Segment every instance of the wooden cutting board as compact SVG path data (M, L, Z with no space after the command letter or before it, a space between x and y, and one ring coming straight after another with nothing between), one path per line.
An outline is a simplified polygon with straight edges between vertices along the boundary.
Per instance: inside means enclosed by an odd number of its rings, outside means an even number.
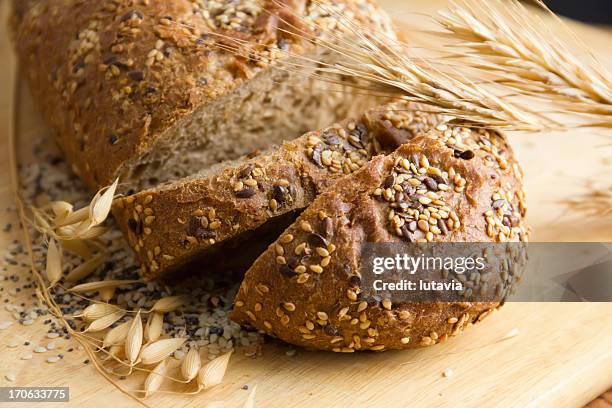
M195 407L208 406L238 407L242 405L248 394L242 385L257 386L256 407L370 407L374 406L397 407L417 406L432 407L581 407L612 385L612 303L514 303L507 305L485 321L446 343L425 350L343 355L299 350L296 356L286 356L287 347L271 344L265 346L261 357L253 359L238 355L233 357L224 384L197 396L158 395L145 401L152 407L177 406ZM582 191L582 182L600 175L610 176L610 134L583 133L514 135L512 140L526 173L530 220L536 241L612 241L612 220L604 218L586 218L567 210L559 201ZM55 364L45 363L45 357L37 355L31 360L20 360L18 356L47 341L40 321L31 326L14 325L0 332L0 386L69 386L71 394L70 406L127 408L136 404L97 374L92 366L83 364L84 352L68 351L74 344L69 341L56 342L67 358ZM17 71L5 31L0 34L0 119L0 226L16 221L14 213L3 209L12 204L9 171L8 134L16 131L20 160L27 161L32 140L45 134L45 128L25 88L15 80ZM415 11L431 11L444 6L439 0L417 1L388 0L383 2L396 18L405 22L421 17ZM608 67L612 67L608 49L612 36L609 32L573 23L574 28ZM0 293L0 303L7 297L12 302L32 295L25 290L13 296L7 295L12 283L0 281L4 291ZM4 250L20 234L0 232L0 249ZM15 338L32 343L8 349L7 343ZM6 21L6 2L0 2L0 21ZM512 329L518 329L518 336L499 341ZM3 308L0 312L0 322L12 319ZM4 375L15 374L15 382L8 382ZM442 376L451 369L453 376Z

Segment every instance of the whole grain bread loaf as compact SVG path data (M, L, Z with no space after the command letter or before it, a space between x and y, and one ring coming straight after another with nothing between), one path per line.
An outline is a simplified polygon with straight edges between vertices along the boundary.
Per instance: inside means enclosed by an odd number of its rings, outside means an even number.
M236 298L232 318L240 324L251 326L290 343L305 347L342 352L411 348L431 345L444 341L471 324L479 321L502 303L506 295L520 278L526 255L519 247L513 247L486 273L455 278L465 283L461 300L450 302L397 302L371 295L362 286L363 251L368 243L471 242L527 241L527 231L524 223L525 205L521 171L506 140L502 135L485 131L439 125L436 129L415 138L389 155L377 156L361 169L341 179L317 198L254 263L246 274ZM474 301L473 294L496 296L494 301Z
M246 262L245 248L262 242L261 251L270 243L263 238L267 234L273 234L271 240L275 239L314 198L342 176L353 172L364 166L375 154L392 151L398 145L443 121L440 116L421 112L422 107L411 103L398 102L370 110L356 119L349 119L322 130L310 132L292 141L258 154L219 164L187 178L168 183L115 200L113 210L115 218L141 261L141 270L145 278L153 279L197 259L203 265L219 254L240 253ZM255 252L253 259L260 254Z
M361 97L345 92L330 92L328 83L313 80L306 70L298 74L274 68L286 52L325 59L324 52L291 34L292 26L312 31L315 36L334 32L336 22L331 13L340 12L362 25L394 35L388 17L370 0L325 0L325 9L310 0L205 0L29 1L15 0L12 23L15 43L22 69L45 117L56 132L58 142L75 171L94 189L110 184L118 176L125 191L136 191L154 186L161 182L187 176L220 161L235 159L256 149L262 149L341 119L371 103L372 97ZM269 51L267 61L251 62L239 52L225 52L221 46L236 46L237 42L248 43L249 48L264 44Z

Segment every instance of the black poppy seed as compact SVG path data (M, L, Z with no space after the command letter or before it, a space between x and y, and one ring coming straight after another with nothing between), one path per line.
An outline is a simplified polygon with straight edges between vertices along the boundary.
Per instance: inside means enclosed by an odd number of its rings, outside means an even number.
M361 279L360 277L356 275L352 275L349 279L348 282L350 287L354 287L352 288L359 287L361 284Z
M387 189L392 187L395 183L395 175L393 174L391 174L387 176L383 182L383 188Z
M291 278L297 274L288 266L286 265L281 265L279 269L280 273L284 276L290 278Z
M244 188L236 192L235 195L239 198L249 198L253 196L256 192L253 188L249 187L244 187Z
M129 73L128 71L128 76L133 80L139 82L144 80L144 72L140 71L130 71Z
M473 157L474 159L474 152L471 150L466 150L459 155L460 158L466 160L471 160Z
M114 134L110 134L108 140L109 144L111 145L115 145L118 141L119 140L118 136Z

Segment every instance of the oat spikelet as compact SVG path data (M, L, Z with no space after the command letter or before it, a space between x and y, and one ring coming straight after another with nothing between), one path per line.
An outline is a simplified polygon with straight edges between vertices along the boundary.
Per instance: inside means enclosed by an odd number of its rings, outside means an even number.
M162 313L152 312L154 313L150 313L145 328L145 339L150 343L157 341L161 335L163 330L163 324L164 314Z
M126 338L133 321L126 321L109 330L106 334L103 340L103 348L106 348L112 346L124 344Z
M595 60L589 65L579 60L572 51L576 48L586 51L570 31L574 43L560 39L558 33L551 30L537 14L528 10L516 0L459 0L448 9L439 13L435 20L446 31L438 34L446 40L447 44L456 48L458 53L450 55L462 65L477 69L474 76L493 75L496 82L519 94L535 97L558 107L561 114L571 114L581 126L612 128L612 76ZM552 14L541 1L539 5Z
M125 349L124 345L115 345L110 347L108 355L110 356L108 357L114 357L119 359L125 357Z
M74 292L89 292L96 291L105 288L122 286L141 282L137 280L108 280L104 281L99 281L86 283L74 286L68 290Z
M120 319L125 315L125 311L118 310L99 319L95 320L88 326L84 332L98 332L104 330Z
M75 224L80 223L88 219L89 215L89 207L84 207L76 211L72 211L68 214L62 219L56 219L56 226L58 227L67 226Z
M145 397L147 397L154 393L159 389L162 384L166 374L167 368L167 360L163 360L151 371L145 380L144 387Z
M143 339L143 331L141 315L140 316L140 309L131 323L128 331L126 337L125 348L125 352L127 359L130 364L135 364L138 358L139 353L141 350Z
M220 384L224 377L232 353L231 351L220 356L209 362L200 369L198 375L198 384L201 389L207 389Z
M93 321L99 319L105 316L113 313L119 310L116 306L105 303L95 303L88 306L83 312L82 316L84 320Z
M87 245L86 241L82 240L74 239L59 239L59 243L62 248L67 251L77 255L85 259L90 259L92 256L92 249Z
M110 211L119 179L116 179L113 184L102 190L96 195L90 204L89 219L91 228L100 224L107 218Z
M250 392L243 406L243 408L254 408L255 406L255 395L257 387L257 385L255 385Z
M97 268L103 264L105 258L104 254L98 254L92 258L87 260L80 264L69 272L65 280L68 282L74 282L79 281L85 278L94 272Z
M50 203L50 207L55 216L54 222L57 223L64 219L72 212L73 208L72 204L64 201L55 201Z
M166 358L184 344L187 339L185 338L171 338L167 339L163 339L147 345L143 348L140 357L143 364L147 365L154 364Z
M162 298L155 302L155 303L151 309L152 312L157 312L166 313L171 312L175 310L185 304L186 300L185 296L171 296Z
M201 366L201 360L199 354L198 349L192 346L184 358L181 365L181 374L184 380L189 381L193 380L198 374L199 370Z
M100 299L105 302L109 302L113 297L117 288L118 287L112 286L114 287L109 287L101 288L99 291Z
M51 238L49 241L47 254L46 265L46 271L47 277L49 281L52 286L56 284L60 280L62 276L62 256L60 250L57 245L55 239Z

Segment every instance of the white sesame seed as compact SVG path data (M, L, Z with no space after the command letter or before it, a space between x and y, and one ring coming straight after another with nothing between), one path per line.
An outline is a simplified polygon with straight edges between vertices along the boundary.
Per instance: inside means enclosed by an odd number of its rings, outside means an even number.
M4 330L8 328L13 325L13 322L11 321L4 321L0 323L0 330Z
M444 370L443 375L444 377L448 378L453 376L454 375L454 371L450 368L448 368Z
M46 346L47 350L52 350L56 348L56 346L54 342L49 342Z
M6 380L10 382L14 382L16 379L16 375L13 373L7 373L5 376Z
M33 357L34 356L30 353L25 353L20 356L21 361L22 360L31 360Z
M55 332L50 332L48 333L47 333L46 337L50 339L54 339L60 336L59 335L59 334Z
M43 353L47 351L47 349L45 347L39 346L34 349L35 354L36 353Z
M61 358L57 356L53 356L46 359L48 360L45 360L49 363L54 363L59 361L60 359Z

